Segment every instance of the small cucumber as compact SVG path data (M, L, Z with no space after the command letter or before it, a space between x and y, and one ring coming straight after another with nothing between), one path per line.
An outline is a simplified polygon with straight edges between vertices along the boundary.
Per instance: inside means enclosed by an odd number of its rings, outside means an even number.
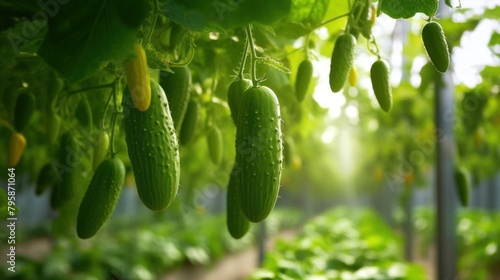
M392 91L391 87L389 83L389 71L387 63L383 60L378 60L373 63L370 71L372 86L377 100L381 108L386 112L390 110L392 106Z
M8 150L8 159L7 166L10 167L16 167L20 160L23 154L27 144L26 140L23 134L16 132L12 132L9 143Z
M29 93L23 92L17 96L15 105L13 125L17 132L23 132L28 125L32 117L35 110L35 99L33 95Z
M436 70L442 73L446 72L449 67L450 63L450 55L444 32L440 24L436 22L429 22L424 25L422 32L422 39L427 53L430 59Z
M301 62L297 71L297 74L295 84L295 95L298 101L301 102L303 101L306 95L312 78L313 72L313 66L311 61L307 59Z
M231 175L229 181L227 192L227 202L226 217L227 227L230 234L233 238L238 239L244 236L249 230L251 225L249 221L242 212L238 194L238 189L237 180L236 176Z
M222 158L223 144L222 134L220 130L217 126L214 125L210 130L208 134L207 135L207 142L210 158L214 164L219 164Z
M44 165L40 171L37 179L37 183L35 192L37 196L41 195L46 190L51 187L57 182L56 178L57 178L54 170L51 164L49 163Z
M181 128L182 122L184 118L188 103L190 99L190 94L189 87L191 83L191 74L188 66L183 66L181 67L173 68L174 73L163 72L160 78L160 85L165 91L171 112L171 116L173 120L176 131L179 132Z
M107 132L103 131L99 131L96 135L95 141L94 143L93 164L93 170L95 171L100 164L106 157L109 148L110 142L109 134Z
M113 212L121 192L125 177L125 167L122 161L116 158L109 158L102 162L97 169L85 194L79 208L77 219L77 233L80 239L89 239L96 234Z
M454 173L455 179L455 183L458 196L462 206L465 207L469 205L470 198L471 194L471 180L469 172L463 167L455 167Z
M135 58L125 61L124 64L127 80L127 85L131 93L133 103L139 111L145 111L149 108L151 99L150 75L149 71L146 54L141 44L137 43L132 47L134 48Z
M198 102L191 100L188 104L184 120L183 120L181 129L179 139L181 145L187 145L192 139L200 118L200 106Z
M353 62L356 43L356 38L351 34L347 33L340 36L335 43L334 49L331 58L330 72L329 77L329 81L330 87L333 92L339 92L344 86L349 72L352 66Z

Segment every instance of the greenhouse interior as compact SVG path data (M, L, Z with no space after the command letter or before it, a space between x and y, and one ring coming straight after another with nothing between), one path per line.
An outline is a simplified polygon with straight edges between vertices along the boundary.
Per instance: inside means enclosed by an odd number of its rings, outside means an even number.
M37 280L500 280L500 0L133 0L79 1L57 0L0 0L0 146L0 219L0 279Z

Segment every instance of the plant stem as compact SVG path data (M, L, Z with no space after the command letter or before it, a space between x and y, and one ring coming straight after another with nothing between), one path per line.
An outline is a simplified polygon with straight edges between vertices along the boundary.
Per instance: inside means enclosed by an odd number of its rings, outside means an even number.
M111 143L111 157L114 158L115 154L114 144L115 128L117 120L118 114L119 114L118 110L117 95L118 83L116 80L113 84L112 96L113 96L114 109L115 109L112 116L111 137L110 139Z
M153 19L149 33L147 37L147 43L149 43L153 34L154 30L160 10L158 2L158 0L155 0L154 3L153 12L154 14Z
M240 65L239 74L238 72L238 77L239 79L243 79L244 70L248 53L248 47L249 43L248 36L246 36L245 39L245 43L244 50L242 58Z
M305 38L305 56L306 60L309 60L309 46L310 36L310 32L308 32Z
M249 42L251 58L251 77L253 85L253 86L257 86L256 68L257 58L255 46L253 40L253 36L251 30L251 25L249 24L246 28L247 38Z
M104 88L108 87L112 87L114 83L114 82L112 83L91 87L86 88L77 90L69 93L68 96L69 97L76 94L86 91L90 91Z
M312 31L322 26L339 19L350 15L350 13L346 13L346 14L341 15L330 19L320 23L312 27L310 31Z

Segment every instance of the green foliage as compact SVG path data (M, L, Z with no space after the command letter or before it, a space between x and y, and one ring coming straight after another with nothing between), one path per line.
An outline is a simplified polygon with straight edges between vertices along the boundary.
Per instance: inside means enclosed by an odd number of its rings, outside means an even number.
M137 29L147 14L148 7L146 2L134 0L120 1L115 0L105 1L85 1L85 4L75 1L59 6L59 12L49 19L48 25L49 30L39 50L39 54L53 67L70 82L78 82L90 76L100 67L101 63L112 60L121 61L133 55L132 46L136 40Z
M195 0L193 1L171 0L162 7L165 11L165 15L189 29L196 31L211 31L243 27L250 23L256 22L264 24L270 24L290 13L292 2L291 0L284 0L268 1L264 0L248 1Z
M458 212L457 223L458 268L460 278L477 280L486 278L490 270L493 271L500 261L500 238L500 226L498 222L500 218L500 213L483 210L473 209L465 209ZM424 254L430 247L434 238L435 222L435 210L427 207L420 207L415 212L414 227L420 235L421 247L421 253Z
M2 264L0 272L0 279L18 280L25 280L108 279L112 277L122 277L119 279L158 279L163 275L187 264L198 265L209 265L232 252L240 251L254 244L256 240L257 228L238 240L233 239L225 229L225 215L220 214L214 215L203 214L196 209L185 207L179 220L179 215L150 216L134 219L118 217L105 225L99 233L99 237L83 241L78 239L61 236L50 243L51 250L40 260L20 252L17 256L16 264L21 265L22 269L13 274ZM280 209L273 212L266 222L268 226L268 233L273 236L280 230L296 227L301 219L301 212L293 209ZM48 229L36 229L30 236L35 238L40 237L40 232L46 233ZM2 190L0 190L0 201L2 201Z
M393 18L409 18L413 17L417 13L422 13L430 17L434 16L437 10L439 1L437 0L399 0L380 0L379 3L379 10Z
M348 208L338 208L328 211L308 222L301 233L291 241L278 241L276 250L269 253L262 268L254 273L249 279L311 279L317 277L321 279L413 279L417 280L426 279L423 268L404 262L403 258L401 241L372 211Z

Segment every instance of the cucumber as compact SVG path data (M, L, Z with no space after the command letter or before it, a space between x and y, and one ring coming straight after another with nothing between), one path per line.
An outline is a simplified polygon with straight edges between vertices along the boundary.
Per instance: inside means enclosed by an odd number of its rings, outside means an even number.
M454 173L456 189L460 202L463 207L467 207L469 205L471 193L471 179L468 170L463 167L455 167Z
M429 22L425 24L422 30L422 38L424 45L426 51L430 59L436 70L442 73L446 72L449 67L450 63L450 55L444 32L440 24L436 22Z
M313 66L311 61L307 59L306 59L301 62L297 71L297 74L295 84L295 95L298 101L301 102L303 101L306 95L312 78L313 72Z
M245 235L249 231L250 227L250 223L249 221L242 212L238 195L238 189L237 180L236 176L231 175L229 181L227 189L226 206L227 206L226 213L226 221L228 230L231 236L236 239L239 239Z
M35 192L37 196L41 195L46 190L51 187L57 182L56 177L55 171L50 163L48 163L43 166L39 173L37 180L36 188Z
M358 76L356 67L353 65L350 70L349 73L348 80L349 84L351 87L355 87L357 83Z
M391 87L389 83L389 71L387 63L383 60L378 60L373 63L370 71L372 86L377 100L381 108L386 112L390 110L392 106L392 91Z
M93 164L93 170L95 171L100 164L106 157L110 143L110 139L108 133L104 131L99 131L96 135L95 141L94 143Z
M14 114L14 118L13 122L15 130L18 132L23 132L28 125L32 117L35 110L35 99L33 95L29 93L23 92L17 96L15 105Z
M347 33L340 36L335 43L334 49L331 58L330 72L329 77L329 81L330 87L333 92L337 92L341 90L344 86L349 72L352 66L354 57L354 53L356 44L356 38L351 34Z
M129 89L125 88L123 95L122 104L124 111L123 125L125 133L128 152L135 177L138 193L142 201L149 209L157 211L162 210L169 206L174 199L178 189L180 173L180 169L179 146L170 111L168 102L164 91L157 82L151 81L152 98L150 106L148 110L144 112L137 110L133 105L131 98Z
M122 161L116 158L108 158L100 164L92 178L90 185L86 191L79 208L77 219L77 233L79 238L84 239L90 238L96 234L113 212L121 192L125 177L125 167Z
M10 167L16 167L20 160L23 154L27 144L26 140L23 134L16 132L12 132L9 143L8 150L8 159L7 166Z
M222 154L223 144L222 134L220 130L217 126L214 125L211 129L207 135L207 142L210 158L214 164L219 164L222 158Z
M62 173L58 175L59 182L58 183L58 188L60 192L63 201L68 201L72 199L74 195L74 186L75 163L80 161L80 156L77 150L76 141L75 137L69 132L65 132L61 137L59 150L59 154L58 163L65 167L58 170Z
M192 139L200 118L200 106L198 102L191 100L188 104L184 120L182 123L179 139L181 145L187 145Z
M282 142L280 108L278 100L273 90L263 86L249 88L243 95L238 121L236 139L236 157L234 173L237 177L237 183L239 187L239 196L243 213L250 221L256 223L265 219L273 209L277 199L279 190L282 168Z
M232 119L235 125L237 124L237 119L240 106L241 102L241 98L243 94L246 90L252 86L252 81L248 79L242 78L244 79L237 79L232 82L229 88L227 97Z
M127 80L127 85L131 93L133 103L139 111L145 111L149 108L151 100L150 75L147 60L146 54L141 44L135 43L133 49L134 47L135 58L125 61L124 64Z
M175 130L179 132L182 124L190 97L189 85L191 84L191 74L188 66L181 66L183 67L173 68L174 73L163 72L160 78L160 85L164 90L166 94L171 112L171 116L174 123Z
M49 114L47 121L47 131L48 139L50 144L55 144L59 136L59 133L61 124L61 120L59 116L55 113L53 112Z

